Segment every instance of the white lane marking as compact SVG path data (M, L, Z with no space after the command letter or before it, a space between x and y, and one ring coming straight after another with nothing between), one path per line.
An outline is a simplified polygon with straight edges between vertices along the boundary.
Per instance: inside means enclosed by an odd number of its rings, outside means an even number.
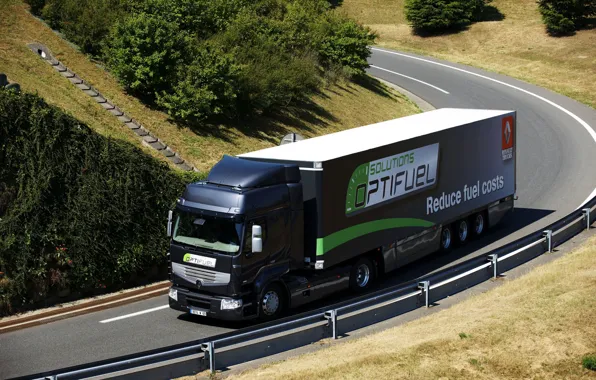
M107 323L132 317L152 312L164 309L169 308L169 305L165 305L157 307L154 308L141 311L125 315L109 319L100 321L100 323Z
M418 79L399 73L383 68L374 65L370 65L370 67L388 72L392 74L406 78L420 83L435 89L446 94L449 94L449 92L442 89L438 87Z
M145 293L139 294L121 299L116 300L96 305L70 311L54 315L52 315L33 320L10 325L4 327L0 327L0 332L7 329L30 324L46 320L51 320L55 318L82 312L85 311L96 309L112 304L119 303L155 293L161 292L165 289L158 289Z
M379 51L425 62L448 68L462 72L492 81L517 90L537 98L549 104L562 111L570 116L583 126L596 143L596 132L591 128L589 124L570 111L559 105L541 96L527 90L521 88L496 79L476 73L463 69L430 60L412 56L405 54L386 50L377 48L370 48L373 50ZM596 187L591 194L576 209L578 209L591 199L596 196Z

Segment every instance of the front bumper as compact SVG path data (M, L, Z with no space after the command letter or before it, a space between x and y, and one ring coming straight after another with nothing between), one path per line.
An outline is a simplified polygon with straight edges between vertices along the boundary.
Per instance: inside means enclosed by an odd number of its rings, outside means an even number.
M224 297L208 295L203 293L199 293L175 286L170 287L177 291L177 301L169 296L169 305L171 309L190 313L191 309L195 311L204 312L206 317L222 320L233 321L240 321L252 319L257 317L255 304L251 301L243 300L243 305L236 309L221 310L221 301Z

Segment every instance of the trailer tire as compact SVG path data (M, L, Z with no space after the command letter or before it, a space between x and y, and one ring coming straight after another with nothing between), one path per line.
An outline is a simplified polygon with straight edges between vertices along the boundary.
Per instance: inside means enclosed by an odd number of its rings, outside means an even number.
M462 219L457 222L456 226L457 236L457 241L459 245L463 245L464 244L468 241L470 233L470 224L468 220L466 219Z
M443 226L440 237L440 247L442 251L447 251L451 249L453 245L453 230L450 224L446 226Z
M278 283L271 283L265 288L261 294L259 301L259 318L264 321L268 321L273 320L281 316L284 311L286 303L286 293Z
M363 291L369 288L375 279L376 277L376 269L373 263L369 258L363 257L356 261L352 267L350 273L350 288L355 291Z
M485 213L481 212L474 215L471 225L475 236L481 236L484 232L486 229L486 220Z

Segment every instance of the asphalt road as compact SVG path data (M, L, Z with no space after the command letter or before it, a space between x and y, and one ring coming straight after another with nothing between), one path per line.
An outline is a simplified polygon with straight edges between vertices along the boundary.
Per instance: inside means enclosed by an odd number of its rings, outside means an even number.
M397 54L374 48L369 73L407 89L437 108L452 107L517 110L517 136L518 170L516 211L502 226L483 238L445 256L436 255L401 269L382 281L378 286L385 287L415 278L485 252L545 226L579 207L594 191L596 184L594 167L595 137L588 132L590 126L596 127L596 111L568 98L526 83L466 66L408 54ZM124 306L0 335L0 378L5 379L114 357L166 346L226 332L244 325L210 321L185 315L167 308L167 297L162 296ZM350 294L345 293L332 300L349 298ZM317 303L314 307L320 307L324 303Z

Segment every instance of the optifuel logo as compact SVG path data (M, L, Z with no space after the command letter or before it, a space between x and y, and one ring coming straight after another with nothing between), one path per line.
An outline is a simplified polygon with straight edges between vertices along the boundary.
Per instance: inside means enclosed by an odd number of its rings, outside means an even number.
M503 161L507 160L512 158L513 153L514 135L514 123L513 116L507 116L502 119L502 157Z
M437 143L363 164L357 167L349 181L346 197L346 214L350 214L356 211L390 200L395 200L416 191L433 186L436 182L438 163L439 144Z

